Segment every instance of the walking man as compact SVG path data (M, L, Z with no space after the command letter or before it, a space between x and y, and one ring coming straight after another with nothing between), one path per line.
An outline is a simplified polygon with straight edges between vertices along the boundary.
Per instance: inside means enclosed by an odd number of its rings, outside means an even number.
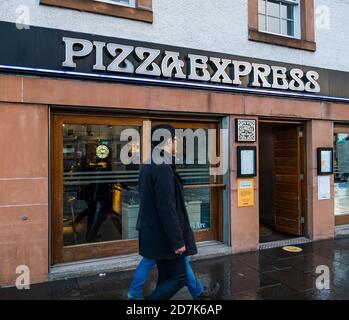
M187 271L185 257L196 254L197 250L193 233L190 224L184 201L184 194L181 179L175 168L174 156L176 151L175 129L169 125L160 125L152 128L152 138L159 129L165 138L161 144L161 151L159 146L160 142L153 142L153 151L150 163L142 166L140 173L139 185L140 197L140 208L137 226L139 233L139 243L140 255L148 259L156 260L158 271L158 279L156 288L153 293L149 296L148 300L167 300L174 296L181 288L187 284Z

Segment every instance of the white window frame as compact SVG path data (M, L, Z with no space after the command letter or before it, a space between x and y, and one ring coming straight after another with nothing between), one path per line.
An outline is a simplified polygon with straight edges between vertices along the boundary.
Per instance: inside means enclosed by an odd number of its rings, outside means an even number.
M128 7L135 8L136 6L136 0L129 0L129 4L126 4L121 2L109 0L94 0L96 1L110 4L124 6L124 7Z
M280 36L285 37L297 39L301 39L301 9L300 0L277 0L278 2L291 5L290 4L294 6L294 24L294 36L287 35L280 33L276 33L265 30L260 29L259 18L258 21L258 28L259 32L261 32ZM267 28L268 18L267 9L267 5L265 8L265 14L263 14L266 18L266 30ZM281 15L281 4L280 6L279 19L282 20ZM259 8L258 9L258 18L260 14L259 12ZM258 1L258 5L259 7L259 2ZM281 27L282 29L282 25L281 23ZM265 2L267 3L268 0Z

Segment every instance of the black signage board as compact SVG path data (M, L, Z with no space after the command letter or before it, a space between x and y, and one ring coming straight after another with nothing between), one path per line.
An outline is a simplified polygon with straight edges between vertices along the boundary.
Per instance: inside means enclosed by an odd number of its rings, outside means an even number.
M112 81L191 88L261 94L265 94L325 100L340 102L349 102L349 72L344 72L265 60L207 51L176 47L168 45L101 36L100 35L80 33L56 29L52 29L32 26L28 29L17 29L16 24L7 22L0 22L0 72L14 72L18 74L40 74L46 76L97 79L103 81ZM243 79L241 85L215 83L183 79L165 78L161 76L153 76L105 71L93 70L93 66L96 62L95 46L89 55L79 58L75 56L76 68L62 67L66 57L66 45L63 41L64 37L87 40L91 42L95 41L162 50L161 54L153 61L161 67L161 61L166 51L178 52L184 63L183 69L187 75L189 71L188 55L199 55L246 62L264 64L271 66L285 67L289 70L293 68L303 69L304 73L312 70L318 73L320 77L317 81L321 88L319 93L296 92L289 90L280 90L257 87L251 87L249 78ZM133 54L132 54L127 57L134 65L136 69L142 62ZM103 56L104 64L107 65L113 61L113 57L105 52ZM208 69L211 73L215 71L209 65ZM224 36L218 33L219 37ZM234 39L227 39L228 42Z

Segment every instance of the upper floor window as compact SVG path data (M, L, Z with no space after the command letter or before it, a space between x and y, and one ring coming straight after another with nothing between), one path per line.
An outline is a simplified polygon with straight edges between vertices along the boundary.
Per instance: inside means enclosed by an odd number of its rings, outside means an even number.
M249 40L257 41L306 50L312 51L316 51L314 20L314 0L248 0L248 14L249 20L248 24L249 30Z
M268 32L276 34L298 38L300 37L300 13L299 15L300 8L298 0L283 0L279 1L269 0L259 0L258 10L259 20L259 30L264 32Z
M97 1L113 4L123 5L131 7L135 7L136 5L136 0L94 0Z
M153 22L153 17L152 0L40 0L40 4L53 6L63 8L89 12L123 18L146 22L151 23Z

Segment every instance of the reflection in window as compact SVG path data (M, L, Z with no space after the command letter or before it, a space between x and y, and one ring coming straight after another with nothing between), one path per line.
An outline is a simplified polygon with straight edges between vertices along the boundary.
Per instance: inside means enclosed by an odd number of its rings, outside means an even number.
M211 203L210 198L211 200L211 192L209 188L199 188L195 189L186 189L184 195L185 193L185 198L186 206L191 226L194 230L198 230L209 229L211 226L211 208L210 210Z
M204 135L195 136L193 141L186 139L184 133L183 140L183 146L178 149L182 154L177 155L182 158L183 164L177 165L177 171L180 175L183 181L184 186L197 186L193 188L185 188L184 193L186 206L191 226L195 231L202 230L211 228L211 189L199 187L201 185L205 185L210 184L210 169L208 155L208 151L210 147L208 141L208 130L202 128ZM199 159L199 156L204 153L199 152L199 145L205 148L204 159L206 163L204 164L200 164L202 159ZM193 152L194 157L192 158L188 156L189 151ZM198 133L197 129L188 129Z
M128 142L120 141L121 132L125 129L134 129L141 133L141 128L117 125L97 125L63 124L63 131L63 223L64 246L101 242L136 239L138 235L136 226L139 210L139 195L138 191L139 165L132 164L128 165L123 164L120 159L121 150ZM203 230L211 228L211 208L212 190L208 187L199 187L210 183L210 168L208 162L209 143L205 140L206 148L206 164L199 164L198 138L194 138L194 154L194 159L188 160L186 140L184 140L183 156L184 164L177 165L177 170L183 181L184 185L193 187L184 190L185 202L191 225L194 230ZM136 141L132 147L132 151L140 156L141 150L140 142Z
M349 128L347 133L336 133L334 136L334 145L335 149L334 156L335 186L335 215L349 215Z
M135 228L139 205L138 192L139 165L125 165L121 163L120 158L121 148L128 142L120 142L121 131L126 127L120 126L64 124L63 133L64 199L64 218L63 222L64 246L93 242L101 242L136 238L138 235ZM136 142L134 152L140 152L140 146ZM138 127L133 128L140 131Z

